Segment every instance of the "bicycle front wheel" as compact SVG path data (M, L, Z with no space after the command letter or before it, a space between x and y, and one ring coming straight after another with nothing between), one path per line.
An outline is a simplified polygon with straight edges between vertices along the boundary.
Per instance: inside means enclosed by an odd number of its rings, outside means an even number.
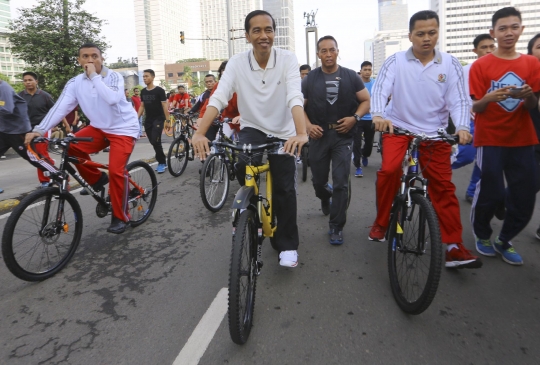
M173 125L172 128L173 138L175 139L181 135L182 133L182 125L180 121L176 121Z
M172 176L179 177L184 171L187 165L188 159L187 155L189 151L188 143L183 135L181 135L174 140L169 149L167 159L168 169Z
M406 203L395 201L397 205L394 210L390 224L388 251L388 266L392 293L399 307L404 311L410 314L419 314L426 310L434 299L438 287L442 266L442 246L438 220L435 212L429 200L421 194L411 194L411 204L409 208Z
M200 176L200 192L203 203L206 208L212 212L218 212L225 204L229 190L229 170L223 156L217 155L211 155L205 160Z
M164 127L163 129L166 135L170 137L173 136L173 126L175 122L175 120L173 116L170 116L169 120L166 120L164 123Z
M244 344L247 340L249 336L253 322L254 305L255 301L256 281L257 277L256 272L257 262L256 264L257 236L256 217L254 212L248 209L241 213L233 240L229 279L229 288L228 309L229 331L233 342L237 344Z
M13 210L6 223L2 238L2 254L7 267L14 276L26 281L41 281L53 276L65 267L73 256L81 239L83 224L81 209L75 198L70 194L60 194L59 189L55 187L38 190L24 198L18 206Z
M152 212L155 206L157 198L157 178L151 166L145 162L140 160L138 161L134 161L127 165L126 169L128 170L130 180L129 183L129 193L128 198L129 212L131 217L130 222L131 227L135 227L145 222Z

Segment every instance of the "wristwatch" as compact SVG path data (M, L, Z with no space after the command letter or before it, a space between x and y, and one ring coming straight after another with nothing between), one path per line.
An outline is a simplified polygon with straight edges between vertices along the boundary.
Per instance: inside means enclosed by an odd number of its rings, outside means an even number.
M355 114L353 115L357 122L360 122L361 118L359 115Z

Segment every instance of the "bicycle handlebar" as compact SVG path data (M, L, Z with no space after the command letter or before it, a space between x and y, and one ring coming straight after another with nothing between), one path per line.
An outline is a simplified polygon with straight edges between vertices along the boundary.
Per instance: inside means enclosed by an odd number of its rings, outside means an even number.
M280 142L270 142L265 144L254 146L250 144L243 144L242 146L228 143L226 142L221 142L215 141L210 144L216 147L224 147L249 154L254 152L261 151L277 147L282 147L284 143Z
M93 137L84 137L68 136L62 139L56 138L37 137L32 140L33 143L40 143L47 142L55 144L60 144L64 142L66 143L81 142L93 142Z
M406 135L415 137L422 141L440 139L452 145L459 143L459 135L451 135L447 133L444 128L439 128L437 132L439 134L436 136L428 136L424 134L418 134L399 127L394 126L393 129L395 135ZM389 133L388 131L381 133Z

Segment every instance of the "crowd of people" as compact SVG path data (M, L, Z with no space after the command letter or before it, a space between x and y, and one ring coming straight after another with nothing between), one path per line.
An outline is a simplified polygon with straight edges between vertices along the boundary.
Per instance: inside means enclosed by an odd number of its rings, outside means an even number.
M315 197L320 200L322 214L329 216L329 244L340 245L346 241L343 234L351 195L351 160L354 167L354 176L360 178L369 162L376 132L382 133L382 163L376 178L376 213L368 237L372 241L384 241L388 229L391 206L399 185L403 158L412 137L393 134L394 127L433 137L441 127L458 136L460 147L455 151L443 140L420 144L419 162L423 176L429 180L428 192L439 221L442 241L446 244L446 268L481 268L482 260L465 247L459 203L452 180L452 170L475 163L465 199L472 204L470 213L476 252L485 257L500 255L508 264L521 265L523 260L511 242L528 224L533 214L536 193L540 188L540 147L538 139L540 132L540 33L530 40L527 55L517 53L516 45L524 29L520 12L511 6L496 11L492 18L492 28L472 39L471 46L479 59L464 68L454 56L436 49L439 36L439 17L434 11L419 11L409 21L411 48L388 57L373 80L373 63L363 61L358 72L339 65L339 43L333 36L324 36L317 41L317 55L322 65L314 69L307 65L300 66L294 53L273 46L276 24L272 16L264 10L252 11L245 19L246 38L253 48L234 56L220 66L218 78L209 73L204 80L206 90L193 101L183 84L168 94L154 83L155 72L149 68L143 72L144 90L134 89L132 98L120 75L104 66L100 48L87 43L79 49L79 61L85 72L68 82L58 102L37 87L37 74L24 73L25 90L17 96L6 82L0 82L0 133L0 148L12 147L23 157L39 168L38 177L45 187L50 183L41 171L55 168L44 146L31 153L23 146L35 138L65 127L64 134L75 128L78 116L66 118L78 104L92 124L76 132L76 136L93 136L94 143L70 146L70 154L89 159L89 154L110 146L110 175L78 165L79 172L98 192L109 182L113 212L110 233L123 233L129 224L129 215L125 207L126 165L137 138L145 133L154 148L158 174L166 171L166 161L161 139L164 124L172 108L199 113L196 132L191 142L198 157L204 161L210 153L209 143L217 137L216 117L227 118L226 134L236 133L240 144L263 144L269 134L283 141L285 154L268 155L274 182L274 212L279 223L275 236L281 266L292 267L298 266L299 228L297 224L296 161L303 146L309 141L309 160ZM244 184L245 160L240 159L236 167L239 184ZM495 217L503 220L502 229L494 235L490 221Z

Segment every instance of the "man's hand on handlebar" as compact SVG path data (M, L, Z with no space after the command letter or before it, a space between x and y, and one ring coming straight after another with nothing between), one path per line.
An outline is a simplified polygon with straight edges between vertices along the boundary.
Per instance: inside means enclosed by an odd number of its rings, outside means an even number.
M203 135L197 132L193 135L192 142L192 146L194 150L196 156L202 161L204 161L210 153L209 140Z
M30 132L25 135L25 137L24 144L27 145L32 142L33 139L37 137L41 137L42 136L38 133L34 132Z
M392 122L381 117L374 117L373 120L374 131L385 132L389 132L391 135L394 132Z
M308 138L307 134L300 134L295 136L288 139L285 143L283 148L285 153L287 153L291 155L295 155L295 149L296 151L296 156L299 157L301 152L302 147L308 142Z
M473 138L469 131L463 130L459 130L455 135L459 136L459 144L463 145L467 144L471 142Z

